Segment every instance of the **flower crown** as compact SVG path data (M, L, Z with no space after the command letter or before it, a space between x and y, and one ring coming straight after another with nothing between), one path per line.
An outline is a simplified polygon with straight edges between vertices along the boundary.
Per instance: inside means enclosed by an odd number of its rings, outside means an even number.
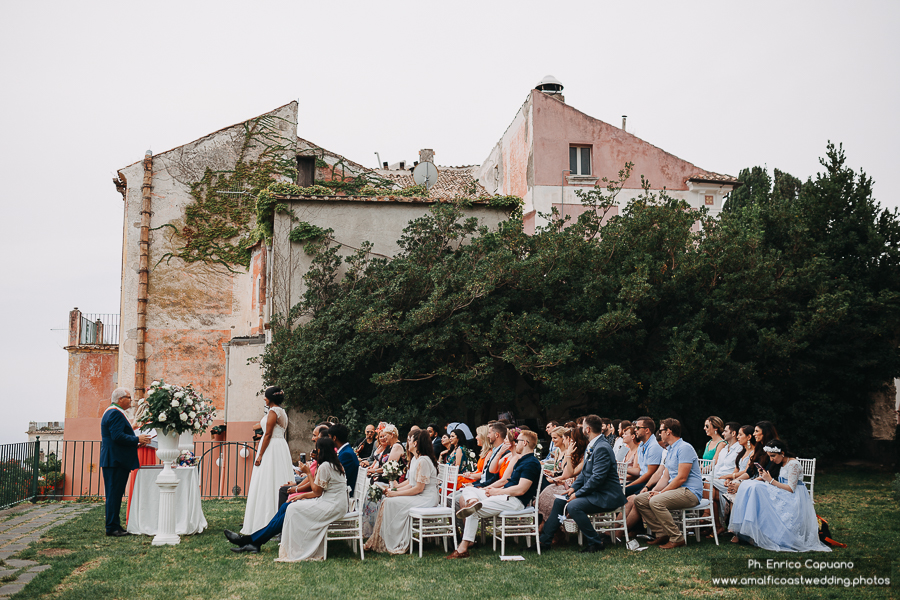
M782 453L782 450L776 446L766 446L762 449L767 453L774 453L778 454Z

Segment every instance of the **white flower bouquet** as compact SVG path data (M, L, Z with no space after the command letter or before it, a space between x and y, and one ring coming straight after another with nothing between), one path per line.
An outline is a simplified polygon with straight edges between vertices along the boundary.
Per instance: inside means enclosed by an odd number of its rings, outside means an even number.
M476 453L470 449L465 450L468 459L468 463L471 469L474 470L476 464L478 459Z
M543 445L538 441L535 448L534 453L537 456L539 456L543 449Z
M164 436L173 432L180 434L188 432L195 434L203 433L211 424L216 410L212 403L194 390L191 385L181 386L167 384L161 381L155 381L151 384L148 396L138 401L136 413L140 429L155 429Z
M388 461L383 466L383 475L388 481L395 482L399 479L403 471L401 464L397 461Z
M381 487L375 485L371 485L368 489L367 493L367 497L369 501L375 502L379 502L384 496L384 492Z

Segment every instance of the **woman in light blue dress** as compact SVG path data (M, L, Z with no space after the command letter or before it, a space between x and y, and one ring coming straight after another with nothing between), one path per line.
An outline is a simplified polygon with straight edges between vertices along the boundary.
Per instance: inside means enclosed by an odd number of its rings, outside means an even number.
M817 551L830 552L830 548L819 541L818 523L811 497L801 479L802 467L782 440L773 439L763 448L770 460L781 466L777 481L763 468L757 479L744 482L738 489L734 502L729 529L742 538L749 539L756 545L767 550L796 552Z

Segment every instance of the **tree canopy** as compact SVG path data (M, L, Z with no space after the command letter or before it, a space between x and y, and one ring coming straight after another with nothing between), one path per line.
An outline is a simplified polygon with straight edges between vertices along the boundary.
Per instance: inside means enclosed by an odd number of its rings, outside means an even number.
M619 207L615 196L631 172L628 164L617 180L580 195L587 211L571 222L549 214L549 224L528 235L517 212L491 232L465 216L465 203L435 204L429 214L408 224L400 241L401 252L391 259L371 258L368 245L345 259L326 235L305 244L314 258L304 299L287 314L273 319L273 338L262 359L266 381L283 386L292 406L321 415L338 414L350 421L390 420L402 425L456 417L480 424L505 409L547 419L593 412L613 418L677 417L689 428L713 414L747 424L769 419L800 450L812 456L844 451L863 440L870 394L899 373L898 330L900 311L900 218L874 201L870 178L847 167L843 150L829 144L821 173L804 183L776 169L774 183L763 168L740 173L750 183L736 190L717 219L646 185L642 196Z

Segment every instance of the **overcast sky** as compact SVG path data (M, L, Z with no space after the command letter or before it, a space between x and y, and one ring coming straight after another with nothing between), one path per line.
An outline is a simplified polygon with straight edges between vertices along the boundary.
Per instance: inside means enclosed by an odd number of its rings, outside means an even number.
M0 20L0 170L4 229L0 304L4 336L0 359L0 443L24 441L28 422L61 420L64 416L67 368L66 315L75 306L88 313L118 313L123 204L111 181L117 170L142 158L146 149L161 152L298 99L300 136L367 166L376 167L375 151L386 161L416 160L418 148L434 148L438 165L478 164L486 157L536 83L550 73L564 84L567 104L614 125L627 113L630 132L707 170L734 175L743 167L768 164L805 179L816 173L828 140L844 143L850 165L874 177L877 200L894 208L900 201L888 179L898 160L900 76L900 2L571 2L552 5L546 2L219 2L5 2Z

